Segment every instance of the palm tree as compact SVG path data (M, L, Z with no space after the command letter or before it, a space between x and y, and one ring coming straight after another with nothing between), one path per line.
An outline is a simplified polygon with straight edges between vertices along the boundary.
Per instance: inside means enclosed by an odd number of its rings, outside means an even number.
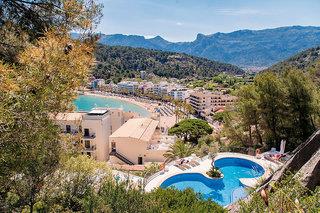
M175 106L174 115L175 113L176 119L176 123L178 122L180 118L183 113L182 114L181 108L183 103L181 101L177 100L174 100L172 101Z
M189 118L191 114L194 114L195 110L194 109L189 103L185 102L184 103L184 109L186 114L187 112L187 117Z
M175 123L179 123L178 122L183 114L181 110L180 110L177 106L174 111L174 112L176 119Z
M166 159L165 163L171 162L171 161L189 156L193 153L194 150L193 149L191 145L180 140L178 140L173 144L171 145L169 150L163 155Z

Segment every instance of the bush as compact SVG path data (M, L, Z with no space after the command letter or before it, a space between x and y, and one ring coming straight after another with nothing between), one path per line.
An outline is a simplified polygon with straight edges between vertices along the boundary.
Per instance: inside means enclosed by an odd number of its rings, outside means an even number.
M220 178L222 177L222 173L221 172L218 168L213 166L206 174L210 177L213 178Z
M267 212L320 212L320 187L316 188L314 191L310 191L302 186L291 174L279 183L273 184L272 189L268 194L268 205L266 205L265 201L260 195L260 193L253 193L250 202L240 201L239 203L241 207L239 212L243 213L252 212L260 213Z
M181 138L185 141L188 141L194 143L192 144L196 144L198 143L198 139L204 136L209 135L213 132L213 130L211 126L206 121L199 119L185 119L176 124L168 130L170 135L175 135Z

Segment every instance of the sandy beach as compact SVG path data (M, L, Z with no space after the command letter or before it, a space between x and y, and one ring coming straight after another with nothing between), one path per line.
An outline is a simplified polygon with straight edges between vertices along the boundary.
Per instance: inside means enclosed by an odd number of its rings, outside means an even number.
M102 93L88 92L84 92L84 95L90 95L102 97L107 98L111 98L116 99L134 104L143 108L145 108L152 116L155 112L155 110L158 105L157 103L152 103L152 101L149 101L142 99L137 100L137 98L133 98L121 96L117 94L111 93Z
M110 93L95 92L89 91L91 92L84 92L84 95L90 95L108 98L118 99L119 100L128 102L136 105L146 109L150 113L150 117L154 119L156 119L160 121L160 127L164 127L166 130L175 124L175 117L173 116L160 116L160 119L159 117L159 113L156 112L156 107L157 109L159 103L155 101L143 99L141 98L136 98L119 95L120 94Z

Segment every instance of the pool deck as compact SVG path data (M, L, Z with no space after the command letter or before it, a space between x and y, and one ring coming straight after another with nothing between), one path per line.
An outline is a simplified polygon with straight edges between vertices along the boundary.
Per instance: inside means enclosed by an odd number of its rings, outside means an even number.
M212 160L207 156L201 159L196 157L189 157L184 159L197 161L200 165L184 170L182 170L175 166L174 167L175 162L172 162L166 166L165 170L159 172L147 179L145 187L145 192L149 192L156 188L160 186L162 182L171 177L178 174L189 173L199 173L207 177L206 172L211 168L212 164ZM274 171L280 166L272 162L265 159L257 159L256 157L237 153L223 152L225 153L218 153L215 158L215 160L228 157L240 158L249 160L254 162L260 165L264 168L265 172L261 177L253 178L241 178L240 180L243 185L250 187L254 187L258 184L261 179L265 179L269 177L273 171Z

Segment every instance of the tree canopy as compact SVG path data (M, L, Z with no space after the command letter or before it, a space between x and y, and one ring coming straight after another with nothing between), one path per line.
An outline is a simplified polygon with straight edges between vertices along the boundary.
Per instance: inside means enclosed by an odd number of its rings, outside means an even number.
M2 0L0 3L0 34L1 38L0 47L0 59L13 63L17 63L17 54L27 46L29 42L35 41L39 38L45 36L45 32L49 30L56 30L56 32L64 33L68 33L71 31L76 31L80 32L80 38L84 32L89 33L91 32L99 21L101 17L101 11L102 5L93 0Z
M116 80L116 79L125 77L130 78L140 75L139 71L146 71L147 73L165 77L184 78L188 78L195 77L200 78L207 77L211 77L216 74L224 72L232 74L240 74L244 72L241 69L233 65L221 63L202 58L192 56L180 53L158 51L156 50L149 50L140 48L122 47L117 46L111 47L103 45L99 45L96 50L97 66L93 73L95 77L99 78Z
M291 69L282 74L278 74L271 72L265 72L257 76L253 84L244 86L239 89L237 93L239 98L234 111L223 117L226 124L226 131L229 137L234 141L240 142L247 147L258 145L267 148L275 147L279 148L281 140L287 140L287 150L292 150L302 142L306 140L316 129L319 125L318 121L319 115L319 89L307 74L295 69Z
M93 54L94 40L74 40L70 38L69 31L75 29L89 30L97 14L87 12L86 1L67 0L63 1L28 1L14 0L12 1L2 1L0 18L1 26L0 30L2 37L0 51L0 155L0 211L8 211L8 203L11 197L16 197L17 210L28 206L32 213L39 192L44 183L45 178L53 174L59 166L62 160L61 156L66 154L61 146L62 140L59 129L51 118L57 113L73 109L72 102L76 96L77 89L85 84L94 61ZM5 49L12 46L12 51Z
M206 135L211 134L213 130L209 124L205 121L200 119L185 119L176 124L172 127L169 130L169 134L174 135L176 135L186 141L189 141L195 144L197 144L198 139Z
M165 157L167 162L169 162L178 159L190 156L193 152L193 149L191 145L183 142L184 141L178 140L178 141L171 145L169 150L164 154L164 158Z

